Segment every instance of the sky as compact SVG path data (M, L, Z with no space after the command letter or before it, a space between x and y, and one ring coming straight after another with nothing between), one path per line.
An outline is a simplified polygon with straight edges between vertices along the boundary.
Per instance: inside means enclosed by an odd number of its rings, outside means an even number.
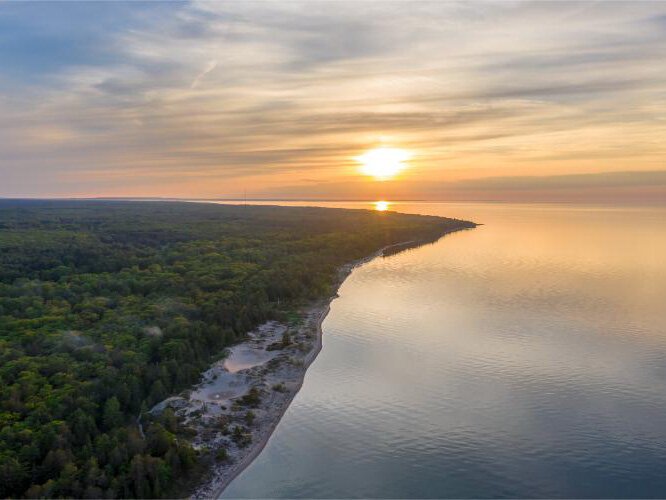
M320 1L300 2L263 0L215 2L0 2L0 197L122 197L489 200L510 201L666 201L666 2L524 2ZM410 153L401 173L388 181L362 175L357 157L377 148L399 148Z

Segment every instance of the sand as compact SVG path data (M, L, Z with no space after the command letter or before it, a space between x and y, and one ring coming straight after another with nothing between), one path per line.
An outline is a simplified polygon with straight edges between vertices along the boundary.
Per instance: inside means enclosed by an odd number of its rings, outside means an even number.
M192 446L215 457L220 448L226 449L226 459L217 460L212 466L208 479L192 493L193 499L218 498L229 483L249 465L263 449L292 401L302 386L306 370L322 349L322 323L329 311L331 301L337 297L337 293L328 299L317 302L300 311L300 321L293 326L271 320L249 333L245 341L228 349L224 358L214 364L202 374L202 379L191 391L166 399L151 409L151 413L159 413L169 406L181 419L182 424L190 429L193 435ZM369 256L341 267L334 287L336 291L354 268L394 249L414 246L414 241L386 247ZM259 392L260 400L257 405L246 405L242 399L252 388ZM287 331L290 341L283 345L283 337ZM248 411L252 414L252 422L247 420Z

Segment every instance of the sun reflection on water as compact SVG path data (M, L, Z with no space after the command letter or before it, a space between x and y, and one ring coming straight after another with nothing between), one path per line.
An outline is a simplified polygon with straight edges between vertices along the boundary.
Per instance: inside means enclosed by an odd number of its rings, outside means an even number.
M390 203L386 201L378 201L374 202L374 207L376 211L386 211L390 207Z

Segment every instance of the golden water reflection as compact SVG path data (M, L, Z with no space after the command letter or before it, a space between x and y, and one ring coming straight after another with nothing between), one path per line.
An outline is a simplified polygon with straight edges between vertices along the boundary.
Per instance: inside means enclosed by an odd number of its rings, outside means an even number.
M387 211L390 206L390 202L386 201L378 201L374 202L374 207L376 211Z
M323 323L324 347L306 374L305 383L259 457L226 490L223 498L488 498L500 496L520 498L572 498L665 497L666 429L662 422L666 409L666 258L666 208L528 204L391 202L388 210L465 219L484 224L476 229L451 234L433 243L369 262L355 269L341 286ZM375 209L377 201L321 203L328 207Z

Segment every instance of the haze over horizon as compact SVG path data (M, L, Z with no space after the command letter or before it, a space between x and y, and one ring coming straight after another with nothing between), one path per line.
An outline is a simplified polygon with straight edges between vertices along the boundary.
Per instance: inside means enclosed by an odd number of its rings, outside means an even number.
M656 2L228 2L131 2L1 3L0 17L0 197L116 197L241 198L402 199L534 201L662 201L666 199L666 72L662 69L666 47L666 3ZM404 169L386 181L359 174L358 157L385 146L409 152Z

